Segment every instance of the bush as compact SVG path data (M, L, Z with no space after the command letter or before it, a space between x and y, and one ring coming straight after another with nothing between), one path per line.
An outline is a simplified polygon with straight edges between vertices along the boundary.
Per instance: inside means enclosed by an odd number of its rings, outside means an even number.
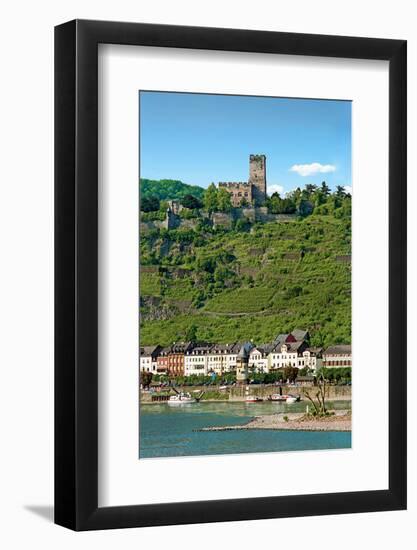
M203 204L201 200L200 200L196 197L190 194L186 194L181 200L181 205L185 208L192 210L202 208Z
M160 207L160 202L157 196L149 196L147 197L143 197L141 200L141 211L146 212L158 211Z
M235 224L235 230L238 232L248 232L251 227L251 223L245 218L246 219L241 218L243 219L238 219Z

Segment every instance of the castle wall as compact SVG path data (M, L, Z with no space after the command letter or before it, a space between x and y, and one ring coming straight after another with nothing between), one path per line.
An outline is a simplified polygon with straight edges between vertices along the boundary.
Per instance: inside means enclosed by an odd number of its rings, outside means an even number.
M179 219L178 226L178 227L186 229L194 229L197 227L198 223L198 219Z
M241 212L243 217L247 219L252 222L255 222L256 220L256 213L254 208L242 208Z
M212 222L214 227L218 226L222 226L227 228L231 228L232 226L233 219L233 215L232 213L228 213L214 212L212 215Z
M181 204L179 200L169 200L168 203L168 205L173 214L177 215L183 210L183 206Z
M178 228L180 224L180 219L177 215L172 212L170 208L167 209L166 217L164 221L164 226L166 230L174 229Z
M140 232L148 232L152 230L164 228L165 226L165 222L163 221L149 221L147 222L140 222Z
M266 207L257 207L255 208L234 208L230 213L216 212L212 213L210 220L213 226L222 226L227 228L231 228L235 219L243 218L247 219L252 223L257 221L266 222L270 221L283 222L289 222L293 221L297 218L297 214L272 214L268 212ZM195 229L198 224L198 219L185 220L172 214L163 221L140 222L140 231L145 233L158 228L171 229ZM209 217L206 213L200 217Z

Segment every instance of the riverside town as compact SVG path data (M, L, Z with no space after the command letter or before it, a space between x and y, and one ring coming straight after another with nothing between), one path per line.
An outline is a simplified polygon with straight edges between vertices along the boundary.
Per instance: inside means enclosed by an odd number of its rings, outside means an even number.
M316 372L325 368L344 369L344 378L350 378L351 358L351 345L334 345L325 349L309 346L309 332L296 329L289 334L279 334L272 343L257 345L250 342L227 344L214 344L190 342L174 343L170 346L145 346L140 348L140 372L154 375L156 380L166 380L190 377L209 377L213 380L222 380L222 375L235 374L237 383L247 383L255 381L258 374L276 374L271 379L290 382L300 382L313 381ZM291 376L285 378L286 373ZM149 376L144 378L150 380Z

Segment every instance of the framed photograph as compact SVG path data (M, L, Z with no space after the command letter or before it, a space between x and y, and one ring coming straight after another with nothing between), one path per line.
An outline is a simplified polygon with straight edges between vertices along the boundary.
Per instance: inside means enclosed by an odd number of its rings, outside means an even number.
M55 28L55 255L56 259L55 392L55 523L76 530L87 530L406 509L406 41L396 40L76 20Z

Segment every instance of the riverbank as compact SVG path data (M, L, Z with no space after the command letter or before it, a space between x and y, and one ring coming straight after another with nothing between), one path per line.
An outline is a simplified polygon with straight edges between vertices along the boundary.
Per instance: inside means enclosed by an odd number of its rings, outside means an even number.
M255 417L245 424L241 425L223 426L217 426L201 428L199 431L214 431L247 430L276 430L280 431L284 430L299 431L340 431L347 432L351 431L351 411L347 410L336 410L329 416L317 418L303 413L281 413L269 415L261 415Z
M230 386L221 390L219 386L213 385L211 386L177 386L176 390L198 395L202 394L201 402L244 402L246 399L246 386ZM326 399L331 402L340 401L351 400L351 386L346 386L330 385L326 387ZM265 400L271 395L279 392L279 387L274 385L261 385L250 385L249 394ZM165 388L151 392L140 390L140 400L141 404L154 403L153 399L157 399L157 396L166 394L175 395L174 391L168 388ZM306 386L284 385L281 390L283 394L288 394L299 395L303 400L303 393L306 391L313 395L317 390L317 386Z

